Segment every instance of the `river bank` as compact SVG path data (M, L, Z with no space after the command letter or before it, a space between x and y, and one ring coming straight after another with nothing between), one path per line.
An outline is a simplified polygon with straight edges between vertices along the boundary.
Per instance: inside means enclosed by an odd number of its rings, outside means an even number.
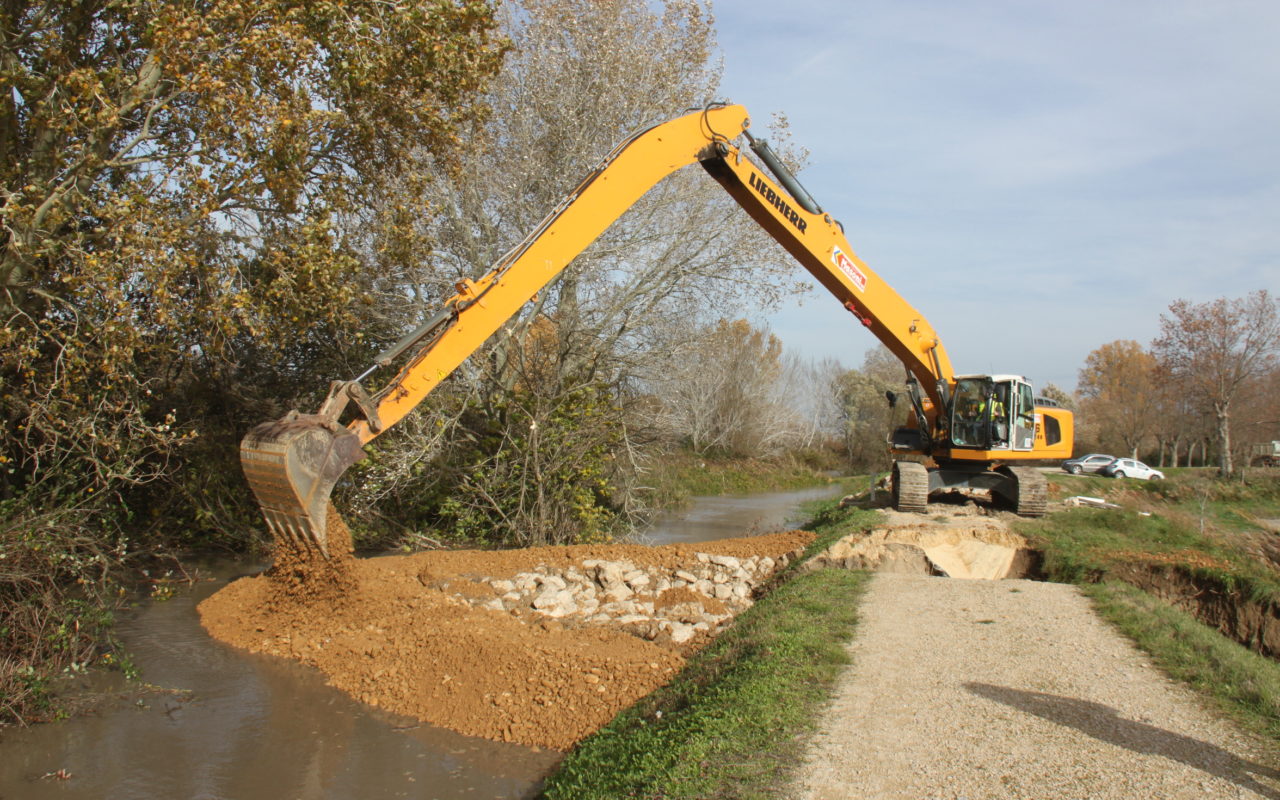
M395 797L430 786L438 797L527 797L561 756L556 753L462 735L360 703L327 684L318 672L282 659L245 653L210 639L199 626L196 605L231 582L260 571L265 563L223 561L200 564L196 585L173 584L155 600L146 600L122 615L116 632L140 673L139 681L129 683L117 672L77 679L77 690L106 696L92 714L53 724L0 729L0 797L51 798L230 796L252 800L310 796ZM690 541L701 524L704 538L722 538L725 528L760 532L783 529L815 490L735 498L695 498L684 514L665 515L649 538L662 537L661 526L676 525L681 541ZM839 486L817 491L837 493Z

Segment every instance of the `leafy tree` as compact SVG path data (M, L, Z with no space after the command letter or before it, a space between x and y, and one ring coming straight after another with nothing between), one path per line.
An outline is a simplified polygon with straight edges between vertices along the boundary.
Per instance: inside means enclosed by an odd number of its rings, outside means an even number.
M1100 346L1089 354L1078 378L1082 414L1094 429L1098 440L1108 446L1117 443L1134 458L1138 458L1138 449L1156 428L1159 384L1155 358L1138 343L1130 340L1120 340Z
M721 320L703 337L684 350L675 353L665 380L654 384L664 417L664 428L698 454L720 453L741 456L757 456L775 454L789 430L783 419L789 411L777 396L783 371L781 342L774 335L743 320Z
M883 345L868 350L861 368L848 371L839 376L834 387L840 404L846 450L851 464L857 468L874 469L888 468L889 459L887 440L902 412L889 406L885 392L892 391L902 396L905 372L902 363Z
M347 237L348 220L387 174L414 180L419 150L447 157L458 146L458 130L483 113L474 98L499 67L503 52L489 3L458 0L307 2L300 0L19 0L0 4L0 412L0 686L0 698L27 697L47 666L27 661L48 657L54 666L84 657L97 631L83 601L98 602L111 569L154 531L228 532L241 543L256 511L235 465L236 441L247 425L280 413L330 374L349 374L366 351L359 303L375 285L364 245ZM0 712L19 716L27 701L4 702ZM66 638L49 650L49 630Z
M207 429L193 412L216 409L269 380L302 374L316 383L316 359L340 355L339 334L358 339L349 306L361 290L360 259L339 235L335 222L358 205L371 176L411 168L408 152L420 148L444 154L456 145L456 129L478 114L470 99L498 67L503 48L492 37L492 10L486 3L353 1L340 4L273 0L95 2L8 2L0 11L0 64L6 89L0 100L0 218L0 283L1 454L15 469L0 478L0 494L63 479L78 490L106 491L171 475L176 445ZM288 383L264 388L271 394L292 394Z
M1276 369L1280 350L1280 304L1264 289L1239 298L1221 298L1198 305L1181 299L1170 305L1168 315L1160 315L1161 334L1153 344L1154 351L1169 374L1200 407L1212 413L1216 424L1220 476L1229 476L1234 469L1231 434L1234 406L1252 384L1263 379Z

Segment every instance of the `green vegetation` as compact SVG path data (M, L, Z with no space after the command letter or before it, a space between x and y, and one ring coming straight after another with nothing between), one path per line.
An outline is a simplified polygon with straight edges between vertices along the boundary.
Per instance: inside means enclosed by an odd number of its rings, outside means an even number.
M395 341L420 313L416 308L370 310L378 294L406 296L388 281L389 265L420 259L395 247L415 234L412 211L387 199L388 184L421 187L423 152L448 161L486 110L478 98L502 63L507 44L496 31L495 8L479 2L301 4L284 0L157 1L142 3L9 3L0 14L6 92L0 102L0 182L4 223L0 239L0 618L0 724L44 715L49 687L61 672L83 666L96 653L127 559L190 544L248 549L262 528L236 464L237 443L249 425L294 408L315 408L326 377L348 375L385 341Z
M1247 481L1218 479L1208 470L1177 470L1165 482L1118 482L1108 478L1053 476L1057 494L1101 496L1129 507L1125 509L1075 509L1019 524L1019 529L1044 555L1044 569L1048 579L1079 584L1101 614L1149 654L1164 672L1202 691L1227 714L1257 732L1280 741L1280 664L1234 641L1185 612L1123 581L1128 568L1145 564L1164 565L1198 579L1206 579L1245 600L1280 603L1280 573L1271 559L1251 545L1259 538L1266 540L1274 535L1260 532L1253 520L1280 518L1280 478L1266 473L1249 475Z
M1185 682L1211 697L1222 710L1246 726L1280 742L1280 664L1226 638L1217 631L1141 590L1125 584L1106 582L1083 587L1101 615L1112 623L1152 657L1154 663L1172 677Z
M1280 517L1280 477L1264 474L1252 476L1249 483L1217 480L1208 470L1175 471L1167 481L1120 481L1097 477L1053 476L1054 494L1100 496L1125 507L1120 509L1074 508L1039 520L1019 522L1019 531L1044 553L1046 574L1053 580L1080 583L1101 582L1113 574L1117 567L1141 563L1175 564L1191 575L1213 579L1255 600L1280 599L1280 575L1275 565L1259 552L1257 543L1268 538L1252 520Z
M818 707L828 698L831 685L848 659L843 645L851 637L868 573L829 569L804 574L794 569L784 573L775 589L742 615L728 631L695 657L675 681L640 701L574 750L545 785L545 798L612 798L630 796L661 798L772 798L801 755L801 734L812 729ZM871 518L868 511L831 513L832 502L822 517L820 538L807 549L806 556Z

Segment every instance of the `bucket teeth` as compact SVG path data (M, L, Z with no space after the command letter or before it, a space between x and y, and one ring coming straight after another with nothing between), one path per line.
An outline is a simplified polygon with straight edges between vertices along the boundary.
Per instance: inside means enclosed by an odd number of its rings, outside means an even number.
M327 514L330 494L339 477L351 465L363 456L359 437L345 429L335 426L331 418L317 415L291 415L286 418L256 426L241 442L241 462L244 473L261 507L269 529L276 538L302 551L319 550L327 559Z

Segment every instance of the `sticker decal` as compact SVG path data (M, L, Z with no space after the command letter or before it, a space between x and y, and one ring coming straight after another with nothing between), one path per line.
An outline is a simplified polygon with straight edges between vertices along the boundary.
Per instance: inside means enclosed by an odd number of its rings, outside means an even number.
M853 259L837 246L833 248L832 261L835 265L855 286L860 291L865 291L868 279L866 275L860 270Z

